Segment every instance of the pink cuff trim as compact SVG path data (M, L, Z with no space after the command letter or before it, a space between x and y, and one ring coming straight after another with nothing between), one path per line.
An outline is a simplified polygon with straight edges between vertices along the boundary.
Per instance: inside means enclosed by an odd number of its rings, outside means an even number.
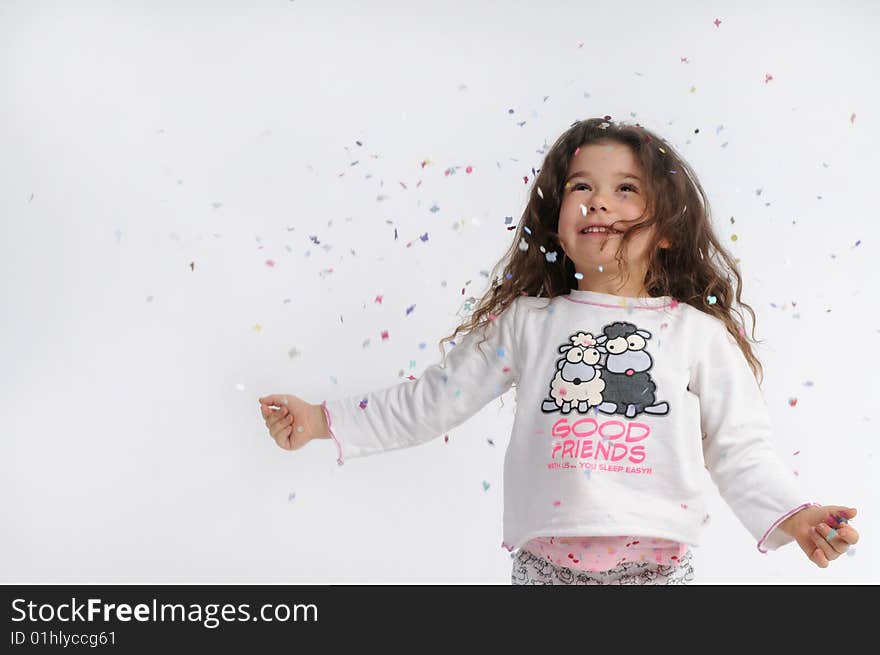
M332 422L329 411L327 407L327 401L323 401L322 405L328 425L328 427L330 434L337 446L338 452L338 458L337 462L339 466L343 465L343 458L341 446L335 434L332 429Z
M768 551L761 548L762 545L772 531L776 529L779 524L792 515L805 508L811 506L816 506L821 507L821 504L813 502L811 503L805 503L793 509L777 520L764 534L757 544L757 548L762 554L766 554Z

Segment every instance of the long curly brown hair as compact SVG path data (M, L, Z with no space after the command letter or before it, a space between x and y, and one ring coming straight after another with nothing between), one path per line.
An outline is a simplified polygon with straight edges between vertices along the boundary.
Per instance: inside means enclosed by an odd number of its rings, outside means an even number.
M642 166L645 176L646 208L639 222L623 233L615 258L619 265L620 274L629 279L629 269L622 252L635 232L656 224L657 228L648 249L649 259L644 285L651 297L668 296L721 319L740 347L760 385L763 378L763 368L745 335L743 314L733 306L734 294L730 276L736 277L735 301L752 315L752 341L757 318L752 308L741 301L742 278L735 259L724 248L712 228L708 199L692 169L672 146L652 132L637 124L615 123L610 116L577 121L559 137L547 153L530 190L529 199L515 232L510 248L491 271L492 287L479 299L467 298L466 309L476 302L472 315L439 343L445 364L444 342L454 339L459 332L466 334L486 326L520 295L553 297L567 294L578 287L574 264L567 256L553 256L561 247L558 231L559 215L569 163L576 150L589 144L615 142L628 146ZM664 237L669 247L659 247Z

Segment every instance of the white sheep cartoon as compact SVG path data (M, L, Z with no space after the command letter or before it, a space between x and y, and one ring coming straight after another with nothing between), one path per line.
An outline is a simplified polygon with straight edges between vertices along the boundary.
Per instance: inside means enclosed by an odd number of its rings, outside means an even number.
M550 385L550 399L543 400L542 411L546 413L558 411L569 413L576 404L577 412L586 413L591 407L600 405L603 401L602 392L605 387L605 382L601 377L601 369L596 365L600 359L600 353L606 353L604 347L598 344L596 338L590 333L579 332L570 337L572 343L559 347L559 352L567 354L557 362L557 371Z

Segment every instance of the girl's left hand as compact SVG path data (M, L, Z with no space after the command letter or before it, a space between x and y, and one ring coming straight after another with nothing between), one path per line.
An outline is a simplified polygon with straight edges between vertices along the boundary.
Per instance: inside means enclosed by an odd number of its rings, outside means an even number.
M795 538L801 548L811 561L821 568L827 568L829 563L847 551L850 545L857 544L859 537L857 530L846 522L856 516L857 509L840 506L809 506L789 517L778 527ZM842 523L839 518L845 519Z

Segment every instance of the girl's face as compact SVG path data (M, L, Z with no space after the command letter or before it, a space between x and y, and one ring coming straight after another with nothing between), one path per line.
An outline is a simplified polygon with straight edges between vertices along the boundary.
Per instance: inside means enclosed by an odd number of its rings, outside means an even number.
M608 280L617 273L616 253L621 236L617 233L582 234L582 230L593 224L624 232L634 225L646 206L643 170L628 146L614 142L605 141L582 146L570 162L560 210L558 231L563 250L584 278L580 283L580 288L603 288ZM622 254L631 268L631 281L635 280L639 292L647 264L647 248L655 226L633 236Z

